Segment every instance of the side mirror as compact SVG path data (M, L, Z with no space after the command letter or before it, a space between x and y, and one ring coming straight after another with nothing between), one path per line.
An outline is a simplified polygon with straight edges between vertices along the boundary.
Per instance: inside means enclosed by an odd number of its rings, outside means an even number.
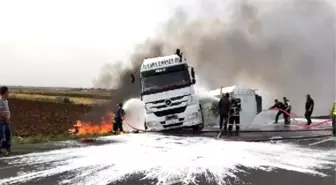
M195 78L195 72L193 66L191 69L191 75L194 80Z
M131 83L134 84L135 80L135 78L133 74L131 74Z

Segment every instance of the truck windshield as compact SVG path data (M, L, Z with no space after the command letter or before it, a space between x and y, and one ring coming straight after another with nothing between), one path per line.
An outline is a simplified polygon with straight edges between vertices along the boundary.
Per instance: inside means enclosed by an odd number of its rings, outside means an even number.
M145 94L158 92L168 90L179 88L190 85L190 78L189 74L188 69L184 69L180 70L166 73L163 73L151 76L144 77L143 76L141 81L142 87L142 93Z

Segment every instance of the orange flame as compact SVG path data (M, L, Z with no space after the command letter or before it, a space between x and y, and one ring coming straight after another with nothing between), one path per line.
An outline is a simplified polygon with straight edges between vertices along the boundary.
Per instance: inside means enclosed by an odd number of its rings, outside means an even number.
M101 119L101 122L99 123L94 123L90 121L86 121L88 122L77 120L77 121L75 125L72 126L74 127L68 130L70 134L80 135L95 134L103 134L112 132L113 130L114 115L111 111L106 117L104 115Z

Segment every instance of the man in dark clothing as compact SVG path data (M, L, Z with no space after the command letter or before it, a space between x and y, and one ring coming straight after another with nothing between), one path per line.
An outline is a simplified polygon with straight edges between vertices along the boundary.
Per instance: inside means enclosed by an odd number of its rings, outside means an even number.
M181 49L177 49L175 54L179 56L180 58L181 59L182 59L182 55L183 55L180 50Z
M225 95L222 95L222 96L218 104L218 108L220 117L220 130L222 130L223 126L223 120L224 122L224 135L227 131L227 125L229 117L229 113L231 105L231 102L229 98L230 97L229 93L225 93Z
M291 116L287 115L291 113L291 110L292 108L290 102L286 97L283 97L284 105L284 112L285 110L288 114L284 113L283 116L284 114L284 120L286 125L290 124L290 117Z
M120 103L120 105L119 103L115 112L114 128L113 126L113 128L115 133L118 133L118 131L123 132L123 129L122 124L123 120L122 119L124 114L124 110L122 108L122 103Z
M305 115L304 113L306 120L307 118L307 125L310 125L312 123L311 118L312 112L313 114L314 105L314 101L308 93L306 96L307 99L305 105Z
M285 107L283 103L278 101L276 98L274 101L275 102L273 106L268 109L275 109L275 108L277 109L282 109L280 110L279 110L277 114L276 113L275 122L273 123L277 124L278 122L279 117L282 113L284 116L284 114L281 110L284 110ZM285 116L284 117L285 119Z
M239 133L240 127L240 111L242 110L241 107L241 100L237 98L231 100L231 105L229 121L229 129L228 127L229 134L231 134L233 129L234 124L236 127L236 135L240 134Z

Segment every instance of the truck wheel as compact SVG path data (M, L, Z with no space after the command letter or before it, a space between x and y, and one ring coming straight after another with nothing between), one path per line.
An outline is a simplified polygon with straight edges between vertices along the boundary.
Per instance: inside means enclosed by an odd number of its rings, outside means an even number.
M199 132L203 129L204 125L203 123L200 124L192 127L192 128L194 132Z
M144 127L146 131L148 128L146 122L144 122Z
M201 115L202 117L202 123L199 124L193 127L192 126L193 131L198 132L202 131L204 127L204 119L202 107L200 104Z

